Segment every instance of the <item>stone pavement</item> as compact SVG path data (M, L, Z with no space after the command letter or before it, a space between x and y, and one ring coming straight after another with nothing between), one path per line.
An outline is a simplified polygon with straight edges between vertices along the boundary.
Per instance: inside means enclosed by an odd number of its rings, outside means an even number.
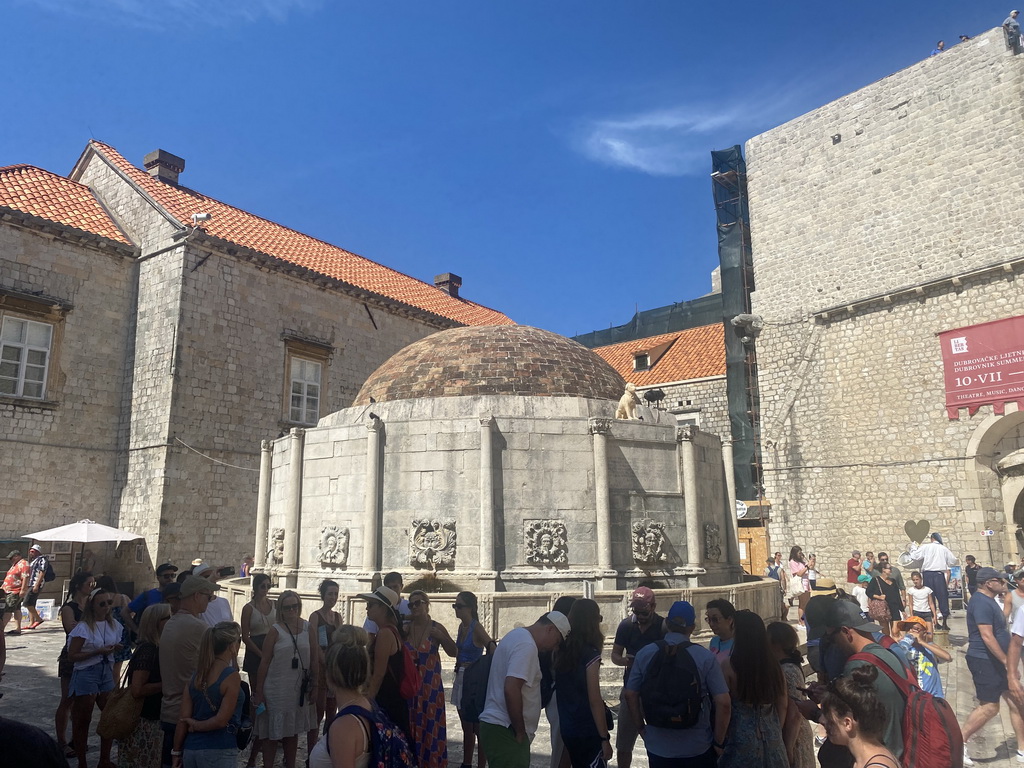
M47 622L40 630L26 631L19 637L7 637L7 661L4 678L0 683L0 714L40 726L49 733L53 733L53 715L59 695L59 685L56 675L56 661L64 636L57 622ZM976 704L973 685L965 663L966 625L963 611L957 611L950 622L953 663L940 667L948 698L962 723ZM1020 765L1014 758L1017 744L1004 706L999 718L992 720L972 741L969 750L977 765L989 768L1007 768ZM550 735L545 718L541 717L541 726L533 745L531 768L548 768L550 756ZM449 736L449 765L459 766L462 755L461 732L454 707L448 706ZM603 673L609 683L605 688L608 704L616 705L618 672L616 667ZM634 750L633 767L647 768L647 760L641 745ZM98 762L98 742L93 734L89 756L90 768ZM300 766L305 756L304 739L300 739ZM239 766L244 766L244 757L240 756ZM450 684L450 670L445 676Z

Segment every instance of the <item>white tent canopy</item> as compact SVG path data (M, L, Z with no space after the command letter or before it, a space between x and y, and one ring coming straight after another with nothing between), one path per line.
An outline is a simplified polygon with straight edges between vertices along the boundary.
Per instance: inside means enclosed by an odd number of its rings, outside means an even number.
M116 542L129 541L142 538L142 535L100 524L88 519L84 519L77 522L25 535L21 537L41 541L62 541L80 543L107 542L112 541Z

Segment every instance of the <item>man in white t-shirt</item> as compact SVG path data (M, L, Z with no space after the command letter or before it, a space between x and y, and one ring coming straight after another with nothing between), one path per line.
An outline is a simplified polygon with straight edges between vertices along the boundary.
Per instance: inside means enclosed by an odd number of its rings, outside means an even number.
M484 709L480 716L480 744L491 768L530 768L530 743L538 727L541 709L541 673L538 656L540 652L556 650L569 634L570 626L566 615L552 610L529 627L514 629L502 638L496 649L490 670Z

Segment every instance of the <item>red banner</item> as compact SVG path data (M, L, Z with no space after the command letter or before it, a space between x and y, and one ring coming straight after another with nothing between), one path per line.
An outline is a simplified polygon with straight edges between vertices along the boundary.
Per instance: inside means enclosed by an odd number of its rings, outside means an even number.
M1006 401L1016 401L1024 411L1024 315L939 333L942 348L947 412L950 419L959 419L959 408L966 407L972 417L982 405L992 405L996 414L1002 415Z

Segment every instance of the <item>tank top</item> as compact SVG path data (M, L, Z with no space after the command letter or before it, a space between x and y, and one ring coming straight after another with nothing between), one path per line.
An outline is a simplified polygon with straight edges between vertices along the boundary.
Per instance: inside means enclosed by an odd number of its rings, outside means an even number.
M218 730L188 733L183 749L190 750L219 749L237 749L236 731L240 720L244 697L240 694L236 702L235 710L227 727ZM229 664L221 673L215 682L208 685L205 691L197 689L195 674L191 679L188 690L193 704L193 718L197 720L207 720L215 716L219 710L223 699L220 688L225 679L236 670Z
M344 715L340 715L329 722L326 728L324 737L319 739L309 755L309 768L332 768L333 764L329 749L329 735L331 726ZM370 734L362 718L354 715L363 732L364 740L363 753L355 759L354 768L367 768L371 756L370 745Z
M474 633L477 622L474 619L469 625L465 637L458 646L457 665L464 666L469 664L479 659L483 654L483 649L474 645Z
M253 608L250 618L250 636L258 636L267 634L272 626L272 621L269 615L264 615L254 603Z

